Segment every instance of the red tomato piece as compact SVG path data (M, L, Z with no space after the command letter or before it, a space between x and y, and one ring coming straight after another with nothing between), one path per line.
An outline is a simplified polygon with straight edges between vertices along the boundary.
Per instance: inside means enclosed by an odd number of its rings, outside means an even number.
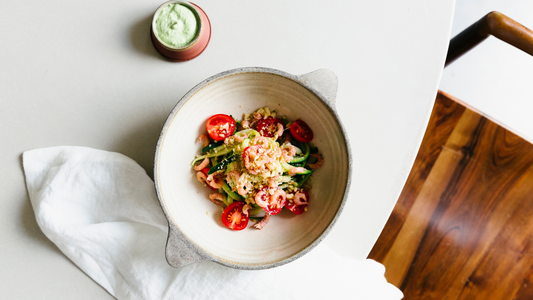
M296 204L294 200L294 195L292 200L288 200L285 206L288 209L295 214L299 215L306 211L308 204ZM301 193L305 199L300 199L300 201L303 201L309 203L310 197L307 191L306 191L302 189L297 189L299 190L295 190L292 194L295 195L299 193L300 193L299 197L301 197Z
M222 215L222 223L227 227L234 230L243 230L247 225L249 221L249 215L243 213L243 208L245 203L241 201L235 201L227 207L224 211Z
M263 208L263 210L271 215L275 215L279 213L286 204L287 203L286 196L285 192L281 189L277 188L271 188L263 187L258 193L260 199L255 199L257 204ZM272 194L268 190L273 191ZM260 200L260 203L256 200Z
M278 124L282 124L283 126L283 122L279 119L270 117L268 118L259 120L257 124L257 130L262 136L267 137L273 137L275 136L277 131L278 131Z
M208 167L204 168L200 171L205 174L206 178L208 176L208 172L210 168ZM211 187L208 183L207 185L210 189L214 191L218 191L218 189Z
M303 121L299 119L298 118L290 127L290 131L292 136L297 140L305 143L310 142L313 138L313 133L310 127Z
M234 133L236 125L234 120L231 116L222 114L212 115L207 121L206 124L206 128L209 135L213 140L217 141L221 141L230 136Z

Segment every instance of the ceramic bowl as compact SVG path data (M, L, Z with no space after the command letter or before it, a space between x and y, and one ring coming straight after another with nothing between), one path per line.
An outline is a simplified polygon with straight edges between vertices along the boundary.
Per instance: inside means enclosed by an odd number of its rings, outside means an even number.
M153 16L152 23L150 30L151 39L156 49L164 56L170 60L178 62L182 62L194 59L202 53L209 43L211 36L211 26L210 21L206 13L197 5L191 2L185 1L178 1L172 0L164 3L156 10ZM193 41L184 47L173 47L163 42L159 37L156 31L156 21L161 11L170 4L180 4L189 8L194 14L198 22L199 27L197 35Z
M195 262L208 260L236 269L264 269L279 266L299 258L319 243L332 228L342 209L347 197L351 174L351 156L346 133L335 110L334 101L337 89L337 78L330 70L321 70L298 76L292 75L278 70L263 68L240 68L218 74L205 80L193 88L179 101L170 114L162 130L156 149L154 175L156 190L163 210L169 222L169 232L166 250L166 259L171 266L178 267ZM205 122L211 115L223 113L240 119L244 114L266 106L291 120L301 119L311 126L314 133L313 144L318 147L324 158L324 166L315 171L309 182L312 186L308 211L298 216L285 209L280 213L270 218L270 222L261 231L252 227L253 221L243 231L236 231L226 228L221 221L222 208L207 200L211 190L198 182L190 163L202 147L197 141L199 135L205 132Z

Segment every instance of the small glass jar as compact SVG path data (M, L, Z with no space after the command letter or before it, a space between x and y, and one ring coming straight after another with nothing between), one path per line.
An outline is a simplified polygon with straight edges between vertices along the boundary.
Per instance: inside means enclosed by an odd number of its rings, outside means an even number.
M193 3L185 1L169 1L162 4L155 12L152 21L151 30L151 38L155 47L162 55L171 60L181 62L191 60L200 55L205 49L210 41L211 33L211 25L209 19L204 11L200 7ZM197 35L187 44L180 47L175 47L167 44L158 36L156 22L160 14L168 5L179 4L184 6L190 10L195 16L197 24Z

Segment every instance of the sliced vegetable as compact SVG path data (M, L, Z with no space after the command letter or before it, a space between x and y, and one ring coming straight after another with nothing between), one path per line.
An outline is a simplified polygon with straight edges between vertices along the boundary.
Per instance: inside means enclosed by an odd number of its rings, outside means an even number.
M256 215L262 213L264 211L263 208L259 207L256 207L249 210L249 212L250 215ZM260 219L262 218L261 216Z
M232 163L233 162L237 159L237 155L232 155L229 157L224 159L220 162L214 166L210 169L209 170L208 175L210 175L218 171L224 170L228 164Z
M300 182L298 182L297 186L298 188L302 187L303 184L308 180L312 173L309 173L305 175L304 176Z
M254 138L261 135L260 134L260 133L253 129L246 129L236 132L236 135L241 135L245 134L250 138Z
M233 201L229 202L228 203L229 197L227 197L224 193L223 189L218 189L218 192L223 195L222 202L223 202L225 207L229 206Z
M237 200L243 200L244 198L240 195L232 191L230 186L225 182L222 188L228 195L229 197L234 199Z
M228 206L234 202L234 198L233 198L228 195L226 199L227 202L226 203L227 207Z
M280 163L283 168L285 172L287 172L296 167L294 166L293 166L283 161ZM308 170L306 168L304 172L297 173L300 174L308 174L312 172L312 170Z
M223 114L212 115L207 121L206 124L206 128L209 135L212 139L216 141L220 141L232 135L235 131L236 126L235 121L231 116Z
M202 148L201 152L204 153L205 153L213 149L222 145L224 143L221 141L219 142L211 143L205 147L203 148Z
M225 145L220 146L223 150L215 152L211 152L205 155L199 156L194 159L191 164L193 167L195 164L195 163L206 158L209 158L227 154L233 151L233 148L226 148Z
M212 166L214 166L218 164L218 160L220 156L214 156L216 157L211 157L210 162Z
M282 120L283 125L286 127L289 122L286 116L282 116L281 120Z
M310 142L313 138L313 133L310 127L303 121L299 119L297 120L291 124L290 129L291 135L297 140L301 142L306 143Z
M303 149L302 148L303 155L294 157L290 162L291 163L296 163L305 162L308 158L310 154L310 148L308 144L307 143L303 143L301 144Z
M304 167L304 166L306 162L304 161L302 162L295 163L291 162L290 163L291 165L295 167Z
M245 229L249 221L249 215L243 213L243 208L245 203L241 201L236 201L229 205L224 211L222 215L222 223L227 227L234 230L240 230Z

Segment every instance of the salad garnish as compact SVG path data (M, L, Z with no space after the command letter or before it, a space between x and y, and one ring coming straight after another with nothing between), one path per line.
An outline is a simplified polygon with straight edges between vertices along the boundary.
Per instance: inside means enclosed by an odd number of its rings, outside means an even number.
M315 169L321 168L324 159L316 147L312 147L309 143L313 140L313 131L301 118L290 123L286 117L277 118L277 112L265 107L244 115L242 121L237 121L231 115L219 114L211 116L206 123L207 134L202 134L198 139L202 145L201 154L196 156L191 164L196 173L197 180L215 191L209 195L209 200L223 208L222 222L225 226L234 230L245 229L250 219L258 222L253 226L257 229L263 229L272 217L285 208L298 215L307 211L310 200L308 180Z

